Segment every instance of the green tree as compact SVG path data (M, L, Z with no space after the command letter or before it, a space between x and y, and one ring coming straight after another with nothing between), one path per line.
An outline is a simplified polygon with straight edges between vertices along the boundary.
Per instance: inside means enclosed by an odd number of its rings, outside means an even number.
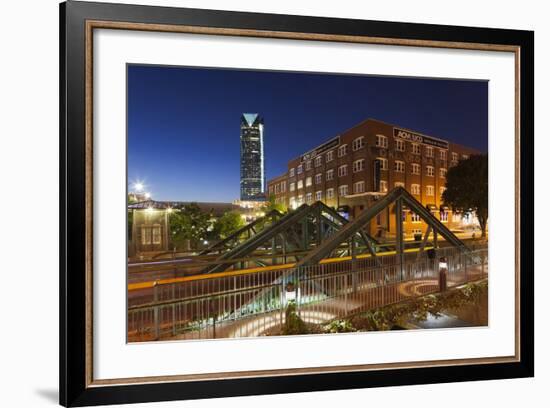
M170 214L170 227L172 243L177 247L182 248L187 240L188 240L192 249L196 248L199 241L204 239L207 235L210 222L210 214L203 212L196 203L191 203L179 210Z
M244 221L239 213L231 211L232 212L226 212L224 215L217 219L214 225L214 234L216 238L224 239L235 232L241 228L245 225Z
M275 202L275 195L270 195L268 199L261 208L261 211L266 215L270 213L271 211L276 210L283 214L287 212L287 209L285 205ZM261 230L262 229L271 224L274 219L277 219L277 217L264 217L264 219L259 221L256 225L257 229Z
M284 204L276 203L274 195L270 195L263 208L263 210L266 214L273 210L276 210L282 213L284 213L288 210Z
M470 212L475 212L478 219L482 232L482 237L486 237L486 229L488 218L488 155L472 155L467 160L462 160L455 166L449 169L446 180L446 189L442 196L443 202L455 211Z

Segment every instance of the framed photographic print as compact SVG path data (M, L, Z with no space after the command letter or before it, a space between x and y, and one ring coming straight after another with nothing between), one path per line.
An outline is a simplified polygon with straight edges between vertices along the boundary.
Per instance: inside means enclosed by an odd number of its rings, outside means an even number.
M60 128L61 142L60 403L66 406L92 405L521 377L534 375L533 324L533 148L534 34L523 31L67 1L60 6L61 86Z

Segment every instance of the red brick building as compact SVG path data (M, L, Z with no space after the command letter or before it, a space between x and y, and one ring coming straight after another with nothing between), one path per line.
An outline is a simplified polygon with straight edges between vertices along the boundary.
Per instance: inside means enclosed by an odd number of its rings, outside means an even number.
M275 197L276 202L293 209L304 203L311 204L316 201L322 201L352 219L356 215L385 193L397 186L402 186L451 229L459 229L475 223L471 215L454 214L442 204L441 195L445 188L447 169L473 154L480 154L477 150L376 120L368 119L301 155L289 161L286 173L268 181L268 194ZM371 234L379 236L395 233L394 220L389 210L377 217L371 225ZM406 209L404 229L405 236L410 236L426 228L416 215Z

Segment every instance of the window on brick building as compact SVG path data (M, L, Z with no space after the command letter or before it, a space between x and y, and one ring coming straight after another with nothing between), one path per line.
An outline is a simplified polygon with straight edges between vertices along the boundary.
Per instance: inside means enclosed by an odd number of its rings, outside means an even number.
M364 147L364 140L365 140L363 136L362 136L353 140L352 145L352 150L355 151L356 151Z

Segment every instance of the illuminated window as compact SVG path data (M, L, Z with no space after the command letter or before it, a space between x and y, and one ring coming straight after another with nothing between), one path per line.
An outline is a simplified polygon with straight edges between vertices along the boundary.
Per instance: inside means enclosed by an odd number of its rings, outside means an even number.
M311 170L312 166L312 161L310 160L309 159L306 163L306 170Z
M361 149L363 146L364 148L364 137L362 136L353 140L352 145L352 150L355 151Z
M434 175L434 167L432 166L426 166L426 175L430 177L433 177Z
M365 192L365 183L364 181L360 181L355 183L354 183L353 187L354 191L354 193L361 193Z
M401 173L405 171L405 163L402 161L398 161L397 159L394 163L394 170L397 172L401 172Z
M412 163L412 174L417 175L421 174L420 173L420 168L421 168L420 164L416 163Z
M434 196L434 186L432 185L427 185L426 188L426 195L429 196Z
M453 164L456 164L458 161L458 153L452 152L452 160Z
M342 197L346 196L348 193L348 186L346 185L342 185L338 187L339 191L339 195Z
M298 195L297 200L297 205L299 206L303 204L304 203L303 199L303 195Z
M447 151L445 150L440 150L440 160L447 160Z
M329 169L328 171L327 169L326 176L326 180L329 181L334 179L334 169Z
M347 165L343 165L338 167L338 176L341 177L346 176L347 174Z
M411 214L411 220L413 223L417 223L421 222L421 219L419 215L413 212Z
M412 153L415 154L419 155L421 154L421 150L420 145L415 143L416 144L412 144Z
M405 151L405 141L401 139L396 139L395 142L396 150L399 151Z
M289 171L289 177L294 177L295 175L295 169L293 168L292 167Z
M315 167L320 167L322 164L322 156L317 156L315 159Z
M312 193L307 193L306 196L306 203L310 204L312 201Z
M157 245L160 244L161 244L161 229L160 225L156 225L152 228L153 244Z
M364 159L360 159L353 162L353 172L355 173L364 170L364 165L365 161Z
M440 168L439 170L439 174L441 178L445 178L447 174L447 169L445 168Z
M289 202L290 207L294 209L297 207L296 200L296 198L294 197L290 197Z
M334 188L330 188L326 190L326 198L328 199L332 199L334 196Z
M411 184L411 194L416 195L420 195L420 185L418 184Z
M388 168L388 160L385 158L377 158L377 159L380 163L380 170L387 170Z
M440 214L440 221L443 222L447 222L448 220L448 212L446 211L441 211Z
M158 223L153 225L141 225L141 245L161 245L161 227Z
M469 159L469 155L465 154L463 154L462 157L463 160L465 160Z
M388 140L386 136L382 135L376 135L376 145L377 147L386 148L388 147Z
M315 175L315 183L317 184L321 184L322 180L322 174L320 173Z
M298 189L302 189L303 187L303 180L299 180L297 183L297 187Z
M434 153L433 148L434 147L426 146L426 157L430 157L428 158L434 157Z
M296 191L295 190L295 184L293 181L291 184L290 182L290 186L289 188L290 192Z
M443 187L443 186L439 188L439 192L440 196L441 197L446 190L446 187Z
M327 152L326 155L326 161L329 162L333 160L333 155L334 151L330 150L332 151Z
M403 182L395 182L394 185L394 187L403 187L403 188L405 187L405 183Z
M312 185L312 177L307 177L305 182L306 186L307 187Z
M303 172L303 166L301 163L297 168L297 174L302 174Z
M344 144L338 148L338 157L342 157L347 154L347 144Z
M384 192L383 193L387 192L387 181L383 180L380 180L380 192Z
M316 201L318 201L322 200L322 191L316 191L315 193L315 197Z
M286 192L286 183L284 180L282 183L281 181L280 188L281 192L284 192L282 193Z

